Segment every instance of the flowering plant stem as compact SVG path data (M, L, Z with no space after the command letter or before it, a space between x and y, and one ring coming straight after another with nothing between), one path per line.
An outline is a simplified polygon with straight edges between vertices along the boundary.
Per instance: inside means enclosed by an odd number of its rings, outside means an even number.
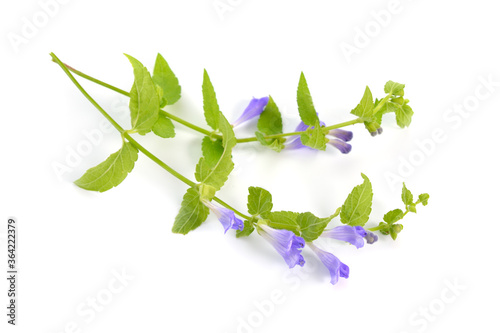
M88 75L64 63L60 63L53 58L53 61L61 65L64 69L74 73L75 74L90 81L114 91L125 96L130 97L130 93L119 88ZM162 110L160 112L169 118L193 130L215 138L222 138L219 134L205 129L191 123L166 111ZM332 125L324 127L323 131L326 133L331 130L349 126L364 122L362 118L356 118L356 119ZM264 136L265 139L273 139L298 135L300 135L306 131L298 131L296 132L291 132ZM258 141L257 137L250 137L248 138L237 138L235 142L240 143L256 142ZM377 110L381 108L389 98L389 95L380 102L381 103L377 106ZM74 79L73 82L77 82Z
M195 188L197 184L184 176L165 163L149 151L134 139L130 136L129 132L125 130L100 106L86 91L79 83L70 71L72 71L80 76L120 93L129 96L128 93L120 89L93 78L74 69L61 62L56 55L52 53L52 60L59 65L78 89L90 102L113 126L121 135L122 139L126 140L150 159L172 175L189 186ZM240 212L219 198L214 196L213 200L225 207L233 211L240 216L246 219L251 219L251 217Z

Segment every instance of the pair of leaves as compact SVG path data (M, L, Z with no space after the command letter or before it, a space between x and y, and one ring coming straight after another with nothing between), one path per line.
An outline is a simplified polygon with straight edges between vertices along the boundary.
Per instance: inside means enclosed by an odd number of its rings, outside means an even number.
M284 147L285 138L270 138L266 139L265 136L279 134L283 134L282 121L282 117L278 107L271 96L269 96L269 100L266 106L260 116L257 125L258 131L255 133L256 137L261 144L279 153Z
M175 75L162 55L158 53L152 78L146 67L136 59L126 54L133 67L134 71L134 83L130 93L130 101L129 106L131 113L132 130L137 132L142 135L147 133L152 130L155 134L163 138L171 138L175 136L174 126L171 120L164 115L160 113L160 108L166 105L174 104L180 98L181 88Z

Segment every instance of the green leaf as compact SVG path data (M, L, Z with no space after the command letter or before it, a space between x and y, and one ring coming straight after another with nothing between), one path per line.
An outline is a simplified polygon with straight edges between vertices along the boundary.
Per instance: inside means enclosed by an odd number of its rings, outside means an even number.
M388 81L385 85L384 88L384 92L387 94L391 94L399 96L403 96L404 95L404 91L405 85L403 84L397 83L392 81Z
M186 234L190 231L195 229L201 225L201 223L205 221L209 213L209 209L201 202L201 198L198 189L194 188L189 188L184 196L182 201L180 210L175 220L172 230L175 233Z
M388 223L388 224L392 224L402 219L404 214L402 210L400 209L396 209L390 211L384 215L384 221Z
M215 91L208 74L206 70L204 70L204 75L202 88L203 98L203 102L204 112L207 124L215 130L219 129L219 119L220 109L216 97Z
M243 230L237 230L236 233L236 237L238 238L242 237L246 237L250 235L255 229L255 228L252 222L248 220L245 220L244 222L244 226Z
M419 201L423 204L421 205L426 206L428 203L429 198L429 194L425 193L424 194L420 194L419 197Z
M413 196L410 190L408 190L404 182L403 184L402 194L401 196L403 203L407 206L412 204L413 202Z
M222 113L219 112L220 119L219 120L220 129L223 137L222 142L223 151L218 160L214 165L213 160L215 155L213 152L207 153L206 147L202 145L204 156L199 161L198 166L197 164L195 176L198 182L213 186L217 191L222 187L234 167L231 154L233 148L236 144L236 139L232 127ZM206 141L204 138L204 144Z
M274 138L266 139L264 135L260 132L255 132L255 135L257 139L262 145L267 147L277 152L279 152L286 147L284 144L286 142L286 138Z
M224 147L221 139L216 139L214 140L207 136L203 138L202 145L202 153L205 158L207 165L211 168L215 166L221 157L224 152Z
M134 83L130 92L130 99L129 106L131 113L131 119L132 129L143 135L151 131L159 116L160 102L157 91L157 87L153 81L147 69L137 59L125 54L131 63L134 69Z
M405 104L401 106L400 106L395 110L396 116L396 121L398 125L402 128L409 126L410 124L414 113L412 109L409 105Z
M396 112L396 111L400 106L390 101L387 101L378 112L374 115L375 119L378 124L382 124L382 119L383 115L392 112ZM376 99L375 106L376 108L377 106L380 101Z
M363 226L368 221L371 210L373 195L371 182L366 175L361 174L364 180L362 184L355 187L349 195L342 206L340 216L341 222L353 226Z
M282 119L281 114L277 106L271 96L269 96L269 100L265 108L261 114L258 121L257 126L258 130L265 135L282 134Z
M293 232L297 235L300 235L300 228L297 222L297 219L299 214L294 212L286 211L279 211L275 212L262 213L262 217L268 220L268 225L273 228L278 229L284 229L289 230Z
M163 138L171 138L175 137L175 129L173 124L171 120L168 118L160 114L159 118L158 119L154 125L152 129L155 134Z
M368 86L367 86L365 90L364 94L360 102L351 112L351 114L353 114L366 121L372 120L373 116L374 103L372 94Z
M327 139L322 127L320 125L318 120L314 127L309 127L306 132L302 133L300 137L302 144L311 148L321 150L326 150L326 144L329 140Z
M312 99L305 77L303 73L301 73L297 93L297 100L299 113L300 117L304 124L311 126L315 126L316 123L319 123L319 119L314 107Z
M302 213L298 215L297 219L297 223L301 230L301 235L306 242L310 242L318 238L322 233L332 219L333 215L329 217L325 218L319 218L309 212L305 212L307 213Z
M128 142L124 142L120 150L110 155L105 161L94 167L89 169L82 177L74 182L78 186L84 189L93 191L104 192L120 184L132 170L138 158L138 149Z
M166 105L172 105L180 99L181 95L181 87L177 78L162 55L158 53L156 60L152 78L155 83L162 89L163 93L160 106L163 107Z
M272 201L272 195L266 190L259 187L249 187L248 204L247 203L248 208L248 212L252 215L259 215L271 211L273 206Z

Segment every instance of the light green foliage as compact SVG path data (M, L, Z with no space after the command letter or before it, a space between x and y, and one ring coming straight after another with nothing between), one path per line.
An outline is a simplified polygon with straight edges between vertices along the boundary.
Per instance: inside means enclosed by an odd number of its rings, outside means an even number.
M202 139L202 154L205 159L206 164L211 168L215 166L221 157L224 152L224 148L223 143L221 139L213 139L207 136Z
M222 142L223 151L218 160L214 165L214 157L216 154L212 148L208 149L208 145L205 138L203 142L207 145L202 145L204 156L200 159L196 169L195 178L200 182L212 186L218 190L222 187L234 167L231 154L233 148L236 144L236 139L232 127L222 113L219 112L219 123L221 132L223 137Z
M390 211L384 215L384 221L389 224L393 224L393 223L398 221L402 219L404 214L402 210L400 209L396 209Z
M424 194L420 194L419 197L419 201L423 204L421 205L426 206L428 204L429 194L425 193Z
M332 219L335 215L325 218L319 218L309 212L305 212L307 213L302 213L298 215L297 219L297 223L300 229L301 235L306 242L310 242L318 238L322 233L328 224Z
M219 129L220 109L216 98L216 94L213 86L211 82L208 74L206 70L204 70L204 74L202 88L204 113L207 124L215 130Z
M405 104L403 106L397 107L395 112L396 114L396 119L397 123L401 128L408 127L410 124L414 113L412 109L409 105Z
M322 127L320 125L318 120L314 127L309 127L306 132L301 134L300 139L303 144L314 149L321 150L326 150L326 144L329 140L327 139Z
M271 211L273 206L271 194L266 190L259 187L249 187L248 204L247 203L248 208L248 212L252 215L260 215Z
M160 107L173 104L179 100L181 96L181 87L177 78L162 55L158 53L156 60L152 78L155 84L157 84L162 90L162 94Z
M301 119L306 125L311 126L315 126L316 123L319 123L319 119L313 104L312 98L304 75L302 72L301 74L297 91L297 99L299 114Z
M374 103L372 94L368 86L367 86L365 90L364 94L359 104L352 110L351 109L351 114L353 114L357 116L365 121L370 121L373 117L373 115Z
M152 130L155 134L163 138L171 138L175 137L175 129L173 124L171 120L163 115L160 114L157 121L156 122L153 127Z
M403 203L407 206L412 204L413 202L413 196L410 190L408 190L404 182L403 184L402 194L401 196Z
M132 170L138 158L138 150L128 142L124 142L122 148L117 152L110 155L105 161L90 169L79 179L74 182L77 186L87 190L102 192L106 191L120 184Z
M286 211L278 211L272 212L265 213L261 215L264 219L268 220L267 223L270 227L277 229L284 229L289 230L293 232L297 235L300 235L300 228L297 222L297 219L299 214L294 212Z
M405 212L400 209L396 209L392 210L385 214L383 218L384 222L380 222L378 227L376 227L376 230L379 230L382 234L389 235L395 240L397 236L403 229L403 224L396 224L395 222L402 220L406 214L410 212L417 213L416 206L417 204L422 203L424 206L428 204L429 195L425 193L419 195L418 201L414 202L413 194L411 192L406 186L404 182L402 191L401 198L405 206Z
M255 132L255 135L258 141L263 145L279 153L282 149L286 148L285 147L284 143L286 142L286 138L272 138L266 139L264 135L263 134L259 132Z
M182 201L180 210L177 216L176 216L172 230L175 233L186 234L190 231L195 229L201 225L206 219L209 213L209 209L202 203L200 194L197 188L189 188L184 196Z
M353 226L364 226L367 221L368 221L371 211L373 195L371 182L366 175L361 174L364 180L362 184L355 187L349 195L342 206L340 216L341 222Z
M269 95L269 100L266 106L260 116L257 125L258 130L265 135L282 134L282 119L281 114L279 110L272 97Z
M157 87L153 81L147 69L136 59L128 55L126 55L133 67L134 71L134 83L131 89L129 106L131 114L131 119L132 131L135 131L142 135L150 132L158 119L160 107L160 102L157 91Z
M375 120L380 124L382 123L382 116L387 113L394 112L396 116L396 121L399 127L403 128L409 126L411 122L414 113L412 109L408 104L409 100L403 98L404 94L404 89L405 85L397 83L392 81L388 81L385 86L384 90L388 95L381 101L375 101L375 107L377 107L379 103L382 103L380 110L376 112L375 116Z
M256 137L261 144L279 153L284 147L285 138L272 138L266 139L265 136L269 135L278 134L282 134L282 119L281 114L277 106L271 96L269 96L269 100L264 110L261 114L258 121L257 126L259 132L255 133Z
M384 92L387 94L391 94L397 96L404 96L404 91L405 85L403 84L397 83L393 81L389 81L385 84L384 88Z

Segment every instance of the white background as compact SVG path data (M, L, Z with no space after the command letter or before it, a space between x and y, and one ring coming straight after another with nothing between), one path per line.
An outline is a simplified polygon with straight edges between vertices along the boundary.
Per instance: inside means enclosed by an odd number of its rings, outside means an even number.
M1 143L1 268L5 270L5 224L10 215L18 219L19 243L18 327L6 325L7 286L3 277L0 294L2 332L286 332L464 332L489 330L496 325L499 308L498 265L498 141L500 81L498 35L498 9L494 1L402 1L393 6L389 0L363 1L305 1L221 0L232 9L218 14L213 1L68 1L49 8L34 0L1 3ZM48 56L52 51L70 65L128 91L132 83L132 69L122 52L133 55L152 69L157 52L163 53L181 82L183 98L170 111L203 126L201 88L203 68L209 71L221 108L230 120L235 120L251 98L272 95L283 113L286 132L299 122L294 95L301 70L305 72L319 116L328 124L350 120L349 112L358 102L367 84L378 98L387 79L404 83L415 114L409 130L397 128L393 115L385 119L383 135L372 138L361 125L354 128L353 152L344 156L330 147L326 152L285 152L279 155L253 144L238 146L234 152L236 169L219 196L244 211L248 186L261 186L273 192L275 210L311 211L324 217L340 206L352 187L361 182L360 171L369 176L374 186L374 208L368 226L376 225L387 210L401 207L400 190L402 180L415 194L430 192L430 204L404 219L405 228L395 243L387 236L374 245L358 249L335 241L320 243L351 267L351 276L330 286L328 271L306 250L307 266L290 271L279 255L256 234L247 239L236 239L232 231L225 235L213 214L200 228L184 237L169 232L186 186L141 155L132 173L119 187L102 194L85 192L71 183L119 147L119 136L112 131L104 135L104 142L91 145L90 153L59 177L53 165L65 164L70 153L88 140L84 133L98 130L103 119ZM162 159L191 178L200 153L199 144L202 136L178 125L176 139L164 140L149 135L138 139ZM126 125L127 99L113 92L80 80L104 108ZM254 121L235 131L240 138L253 132ZM350 44L358 52L346 57L340 46ZM125 283L114 279L124 271L129 278ZM94 297L101 303L95 311L89 305ZM359 32L368 29L369 36L363 40ZM430 142L435 132L440 133L438 141ZM31 30L26 26L35 23L40 27ZM494 86L481 83L489 78ZM392 185L388 177L398 177Z

